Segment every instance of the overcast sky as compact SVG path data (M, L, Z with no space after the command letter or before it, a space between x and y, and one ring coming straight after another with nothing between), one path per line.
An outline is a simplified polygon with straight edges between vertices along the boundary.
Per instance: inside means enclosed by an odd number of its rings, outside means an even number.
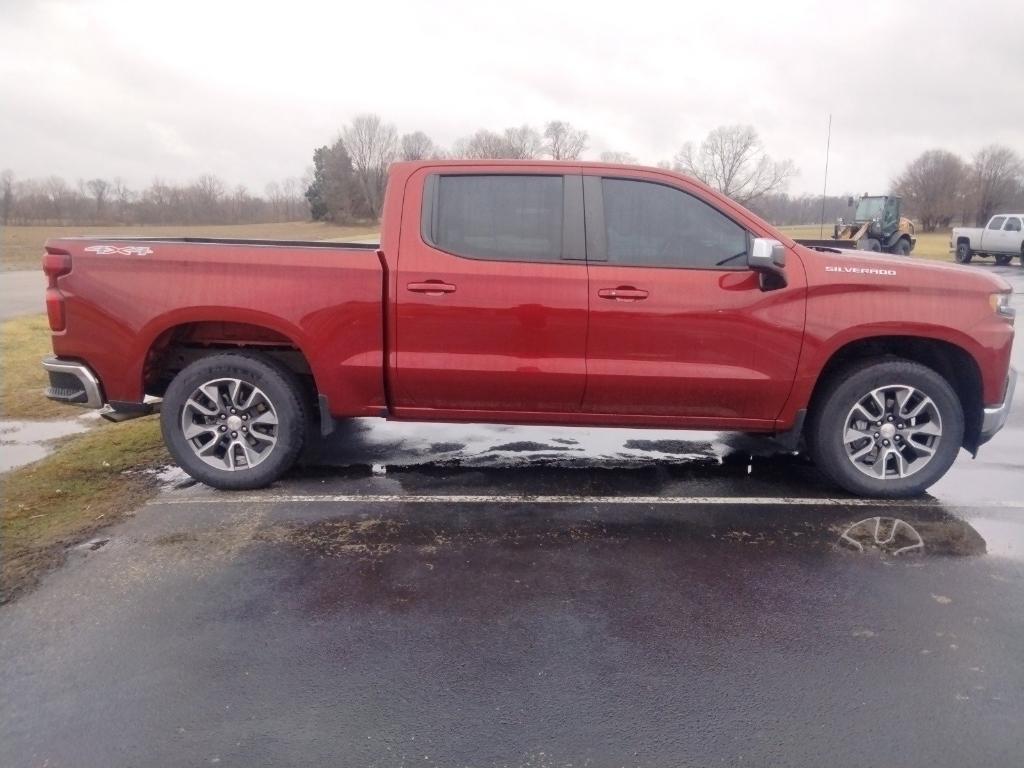
M590 132L589 160L604 150L630 151L645 164L670 159L684 141L699 140L717 124L754 124L772 157L792 159L800 170L789 191L821 193L828 114L833 114L830 192L882 191L910 158L935 146L968 156L986 143L1001 142L1024 154L1024 17L1019 0L843 2L614 2L387 2L258 2L198 1L0 0L0 165L23 177L57 174L69 179L122 176L131 186L145 186L155 177L182 182L207 171L261 193L267 182L305 173L315 146L333 141L346 121L360 112L377 112L403 132L421 129L445 147L473 130L563 119Z

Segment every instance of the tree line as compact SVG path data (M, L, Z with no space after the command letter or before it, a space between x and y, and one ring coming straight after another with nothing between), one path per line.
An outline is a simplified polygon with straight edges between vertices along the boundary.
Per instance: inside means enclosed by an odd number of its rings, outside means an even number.
M0 173L0 220L1 224L74 225L160 225L239 224L304 220L310 215L303 192L308 183L296 177L266 184L263 196L254 195L241 185L230 188L215 175L205 174L188 183L178 184L155 180L144 190L132 190L120 178L79 180L74 186L59 176L18 180L9 169Z
M231 189L217 177L206 174L187 184L170 184L157 179L146 190L132 191L117 178L81 180L73 187L58 176L17 181L9 170L0 174L0 221L5 224L217 224L312 220L340 223L371 222L380 218L388 169L393 162L438 159L536 159L577 160L588 148L589 132L562 120L551 120L539 128L526 124L496 130L480 129L444 148L421 130L400 134L395 125L374 114L361 114L343 127L334 143L315 148L307 176L268 184L260 197L240 185ZM788 195L786 187L797 171L791 160L771 158L753 126L735 125L715 127L700 143L685 142L673 157L656 165L691 175L777 224L807 224L849 215L847 196ZM1011 207L1024 209L1024 163L1016 152L1004 146L990 144L967 161L943 149L928 150L912 161L891 183L889 191L904 198L905 214L917 219L925 231L969 221L984 223L993 213ZM602 162L636 164L638 159L626 151L604 151L598 156Z
M981 227L992 215L1009 209L1024 210L1024 162L1018 154L1008 147L994 144L983 148L968 161L951 152L941 149L933 149L926 151L910 162L892 184L893 192L904 198L906 214L918 220L924 232L947 228L955 221L966 223L972 220Z
M400 134L395 126L374 113L356 116L333 143L314 150L312 180L306 192L312 218L342 223L379 218L386 183L387 169L392 162L438 159L532 159L577 160L588 147L589 133L561 120L548 121L541 129L527 124L496 131L484 128L456 140L450 148L441 147L422 131ZM700 144L685 143L671 161L660 162L660 166L685 172L715 187L740 203L750 203L780 192L797 171L790 160L777 161L768 156L753 126L721 126L710 133ZM631 164L638 160L626 151L605 151L600 154L600 161Z

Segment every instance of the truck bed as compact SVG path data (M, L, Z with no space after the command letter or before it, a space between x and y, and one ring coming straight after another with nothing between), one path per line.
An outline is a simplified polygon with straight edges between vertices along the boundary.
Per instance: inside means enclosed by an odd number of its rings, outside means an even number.
M71 270L57 281L70 334L54 333L54 350L57 355L88 360L103 383L107 400L138 404L145 394L160 394L148 374L159 357L184 345L230 347L234 340L256 335L267 348L294 347L307 359L317 390L324 394L334 415L372 415L384 408L383 365L383 271L376 244L207 238L109 237L54 238L46 243L46 253L70 255Z

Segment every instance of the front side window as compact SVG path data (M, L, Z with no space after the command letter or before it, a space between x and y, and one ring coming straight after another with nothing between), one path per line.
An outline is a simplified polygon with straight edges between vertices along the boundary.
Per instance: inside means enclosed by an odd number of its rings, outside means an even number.
M560 176L491 175L452 175L438 177L431 221L427 226L426 239L441 250L471 258L518 261L559 261L562 252L563 204L563 180Z
M1004 227L1004 231L1018 232L1022 230L1021 220L1012 216L1011 218L1008 218Z
M994 217L988 226L988 229L993 230L998 230L1002 227L1006 217Z
M746 231L714 208L695 197L675 188L652 182L617 179L601 179L607 242L607 263L636 266L717 269L745 268L748 240Z

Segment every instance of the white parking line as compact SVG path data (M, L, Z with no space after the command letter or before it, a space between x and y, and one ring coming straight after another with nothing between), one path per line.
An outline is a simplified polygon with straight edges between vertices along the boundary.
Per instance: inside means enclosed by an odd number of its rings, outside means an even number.
M804 506L930 508L1001 508L1024 509L1024 501L943 502L938 500L841 498L696 496L601 496L489 494L480 495L458 494L403 495L397 494L242 494L226 492L210 496L153 499L148 505L227 504L294 504L327 503L388 504L583 504L608 505L665 505Z

